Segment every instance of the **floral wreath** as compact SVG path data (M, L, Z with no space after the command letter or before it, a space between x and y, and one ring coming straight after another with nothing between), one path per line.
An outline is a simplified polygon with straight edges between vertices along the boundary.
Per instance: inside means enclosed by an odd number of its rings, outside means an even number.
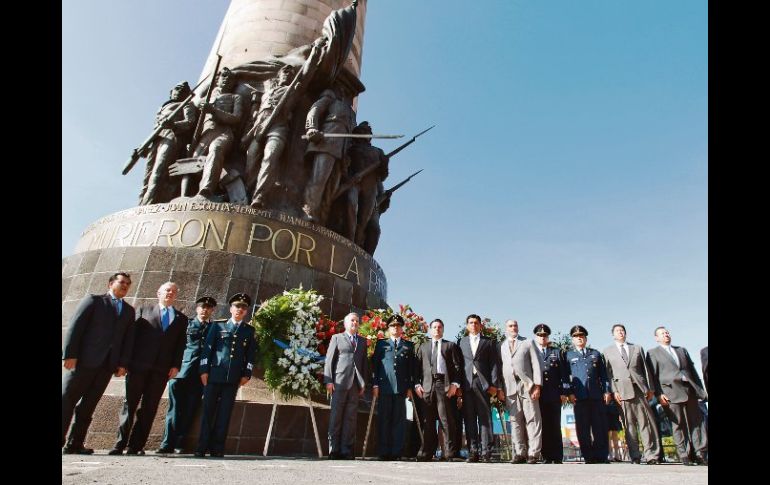
M261 367L265 369L264 379L268 388L279 393L286 400L296 397L308 397L311 392L320 391L321 387L315 375L322 371L324 357L316 352L319 342L316 332L316 325L322 315L319 304L324 298L314 290L303 290L301 284L299 288L286 291L263 302L253 316L252 323L255 328Z

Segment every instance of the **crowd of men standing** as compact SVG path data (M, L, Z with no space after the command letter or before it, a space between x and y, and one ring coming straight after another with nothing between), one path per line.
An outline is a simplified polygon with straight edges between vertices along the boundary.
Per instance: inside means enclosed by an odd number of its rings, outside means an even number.
M94 450L83 446L94 411L112 376L125 376L125 395L116 442L109 455L142 455L164 390L169 385L169 406L165 422L164 438L157 453L184 452L183 444L197 409L203 400L201 432L194 455L222 457L230 416L238 389L251 379L256 349L254 330L244 319L251 304L250 296L239 292L229 299L231 318L212 322L211 317L217 304L213 297L203 296L196 301L196 316L190 319L174 306L179 290L174 282L165 282L157 291L158 303L141 306L137 311L124 300L131 284L131 276L123 271L109 277L107 294L89 295L82 300L73 315L64 340L63 357L65 372L62 379L62 445L64 454L92 454Z
M565 351L549 343L550 327L543 323L534 327L535 341L520 335L517 321L507 320L504 339L500 344L482 334L481 318L473 313L466 318L467 335L455 343L443 338L444 324L440 318L430 322L430 339L416 349L402 338L404 320L397 314L388 320L389 337L378 341L371 361L373 394L378 406L378 459L395 460L401 455L405 441L406 399L421 399L420 431L423 440L416 461L432 461L438 444L437 429L443 430L442 461L459 461L463 426L468 450L467 462L491 462L493 444L490 398L495 397L505 404L511 420L512 463L563 463L561 427L561 409L568 400L574 407L579 447L586 463L609 463L608 425L605 406L614 400L620 408L632 463L654 465L660 463L661 438L649 400L655 395L671 421L674 440L682 465L709 464L705 420L697 402L708 397L686 348L671 345L670 333L664 326L654 329L658 346L646 353L643 347L627 342L625 325L615 324L610 328L615 342L602 352L587 346L588 330L580 324L570 329L573 348ZM352 313L345 317L345 332L333 336L325 364L325 382L332 395L329 441L331 459L353 459L358 400L368 383L369 362L366 358L365 340L358 333L358 314ZM707 380L706 358L703 378Z
M663 326L654 330L659 345L647 352L640 346L627 342L623 324L612 325L613 343L602 352L587 347L588 330L577 324L569 331L574 348L565 351L549 343L550 327L541 323L534 328L535 340L521 336L515 319L505 323L505 339L499 343L483 335L481 318L473 313L466 318L467 334L457 343L444 339L444 323L440 318L430 322L430 338L417 348L403 337L404 318L397 314L388 319L388 337L377 341L371 363L367 356L367 340L358 334L359 316L353 312L344 317L344 332L332 336L325 361L324 383L331 398L328 438L330 459L353 459L359 399L370 384L377 403L377 453L381 461L401 458L407 434L406 399L421 401L419 421L422 438L417 461L432 461L438 445L438 430L443 430L443 461L459 460L464 425L469 462L492 462L493 440L490 399L495 397L506 406L511 420L512 463L562 463L561 408L566 401L573 403L579 444L586 463L609 463L608 425L604 406L614 400L620 405L631 462L659 464L660 436L649 400L655 396L670 419L677 451L683 464L708 463L705 420L697 402L708 397L686 348L671 345L670 332ZM230 319L211 321L217 302L207 295L196 300L196 317L190 318L174 307L179 289L174 282L165 282L157 291L158 302L135 309L124 300L132 282L129 274L120 271L109 278L106 294L85 296L70 321L63 348L62 411L62 445L64 454L92 454L84 443L92 415L112 376L125 376L125 395L116 442L109 455L142 455L166 384L170 392L163 439L157 453L185 453L184 442L202 400L201 430L194 456L222 457L231 413L238 389L251 379L257 349L253 329L246 318L252 300L241 292L230 297ZM707 348L702 350L704 379L707 383Z

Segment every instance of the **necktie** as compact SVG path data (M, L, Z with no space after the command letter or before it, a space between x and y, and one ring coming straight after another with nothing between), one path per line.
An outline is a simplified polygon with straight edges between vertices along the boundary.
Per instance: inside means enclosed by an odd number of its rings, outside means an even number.
M433 346L431 360L431 370L432 374L437 374L438 372L437 360L438 356L439 349L438 348L438 341L434 341Z
M509 348L511 355L513 355L515 347L515 339L513 340L509 340Z
M623 360L626 365L628 364L628 355L624 345L621 345L621 356Z
M678 367L679 366L679 362L674 350L673 347L669 346L669 352L672 358Z
M474 336L472 337L471 338L471 344L472 352L474 359L478 346L478 336ZM474 363L472 370L472 372L475 376L478 373Z
M587 357L586 356L586 352L585 349L582 349L581 352L583 358Z
M121 312L121 301L115 298L112 298L112 300L113 306L117 316L119 316Z
M161 321L162 325L162 329L164 333L165 332L169 326L170 322L169 316L169 312L168 308L163 308Z
M545 361L546 357L546 349L545 347L541 349L542 353L542 356Z
M354 335L350 334L349 337L352 346L353 346L355 352L356 348L356 339Z

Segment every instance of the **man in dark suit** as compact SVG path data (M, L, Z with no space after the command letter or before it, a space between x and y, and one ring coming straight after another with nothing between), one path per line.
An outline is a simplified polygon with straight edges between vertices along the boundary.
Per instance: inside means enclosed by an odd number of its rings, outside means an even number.
M166 282L157 290L158 304L152 305L144 305L139 308L134 326L134 346L125 381L126 396L120 417L120 423L117 441L109 455L120 455L126 447L128 455L143 455L146 442L162 395L168 380L176 376L180 368L185 344L185 333L188 317L172 306L178 295L178 286L172 282Z
M695 463L708 464L707 455L708 447L704 416L698 405L698 399L706 399L707 395L687 350L682 347L672 346L670 332L662 326L655 329L655 337L660 346L648 350L647 359L654 383L655 394L670 420L672 425L672 433L682 465L692 465L691 458Z
M119 272L109 277L107 294L89 295L83 298L72 316L64 342L63 353L63 365L66 370L62 378L62 445L64 454L92 454L94 450L83 446L93 413L113 374L119 377L125 375L133 346L133 333L131 329L135 315L134 308L123 300L131 285L130 274ZM65 442L74 411L75 419L66 447Z
M373 397L377 399L378 414L377 419L378 449L379 460L399 460L403 448L406 424L406 407L405 398L412 399L412 387L414 383L415 355L413 343L403 339L404 318L397 314L387 319L389 338L378 340L372 357L373 373Z
M464 371L462 375L462 408L464 417L466 436L469 451L468 462L478 462L480 452L483 462L491 463L491 450L493 443L490 403L489 398L497 393L497 385L500 375L498 364L499 360L495 343L490 339L481 335L481 318L475 314L471 314L466 319L466 328L469 334L462 338L459 345L464 362Z
M648 402L653 395L651 380L644 350L641 346L626 342L626 331L624 325L616 324L611 328L615 343L604 350L608 375L615 398L621 408L624 418L625 438L632 463L640 464L642 457L639 444L641 443L643 449L645 462L649 465L658 464L659 451L658 446L659 439L653 411Z
M225 443L231 415L238 389L246 384L252 376L256 351L255 329L248 322L246 318L251 299L248 294L238 293L229 298L231 318L223 323L214 323L209 328L204 349L201 354L200 365L200 377L204 387L203 415L201 425L201 433L195 456L203 457L208 450L211 457L223 457Z
M455 427L462 424L456 421L451 399L459 388L462 373L459 348L452 342L443 339L444 325L442 319L434 319L430 325L431 339L423 343L418 350L417 356L415 382L415 391L418 397L424 401L423 424L424 440L417 456L417 461L431 461L437 446L437 438L436 419L440 421L443 431L445 455L443 461L452 461L461 444L455 440Z
M367 340L358 334L359 316L355 313L349 313L344 319L345 331L332 336L325 360L324 381L327 391L331 396L328 437L329 443L329 459L354 459L354 449L359 397L364 393L369 374L367 352Z
M570 331L575 349L567 351L565 357L570 374L569 380L571 388L569 399L574 408L576 431L581 452L587 464L596 463L609 463L608 457L609 453L608 426L605 405L609 403L611 395L604 361L600 352L591 348L586 348L588 332L582 325L574 325Z
M203 386L201 381L199 368L200 356L204 347L211 316L217 304L216 299L204 295L196 301L196 317L189 320L186 332L186 345L183 356L182 366L175 378L170 380L168 386L169 405L166 416L164 436L157 453L174 453L175 449L182 453L184 439L203 396Z
M536 345L535 350L541 363L542 373L542 392L538 401L540 408L542 420L542 456L545 463L561 464L563 460L563 447L561 429L561 412L562 404L566 403L569 392L568 372L563 365L564 358L561 350L549 345L550 326L544 324L538 324L534 329Z

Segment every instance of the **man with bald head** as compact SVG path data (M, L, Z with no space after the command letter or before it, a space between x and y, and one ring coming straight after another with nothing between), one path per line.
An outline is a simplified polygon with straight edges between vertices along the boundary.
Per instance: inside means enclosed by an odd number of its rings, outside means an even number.
M531 340L519 335L519 327L516 320L506 320L506 339L501 342L499 349L501 374L500 385L497 392L498 399L506 404L512 425L512 441L515 453L511 460L513 464L524 463L535 464L542 460L541 450L542 446L542 420L538 400L540 396L542 383L542 367Z
M369 378L367 351L367 340L358 334L359 318L358 313L350 313L344 317L345 331L332 336L326 356L324 371L324 383L331 398L328 435L329 445L329 459L354 459L355 435L359 397L363 394Z
M185 345L185 341L188 318L180 311L173 307L179 291L176 283L166 282L157 290L158 304L141 306L136 313L136 320L133 326L134 338L133 352L125 381L126 396L120 417L118 439L109 455L120 455L126 447L128 455L143 455L146 442L162 395L168 380L175 378L181 366Z

